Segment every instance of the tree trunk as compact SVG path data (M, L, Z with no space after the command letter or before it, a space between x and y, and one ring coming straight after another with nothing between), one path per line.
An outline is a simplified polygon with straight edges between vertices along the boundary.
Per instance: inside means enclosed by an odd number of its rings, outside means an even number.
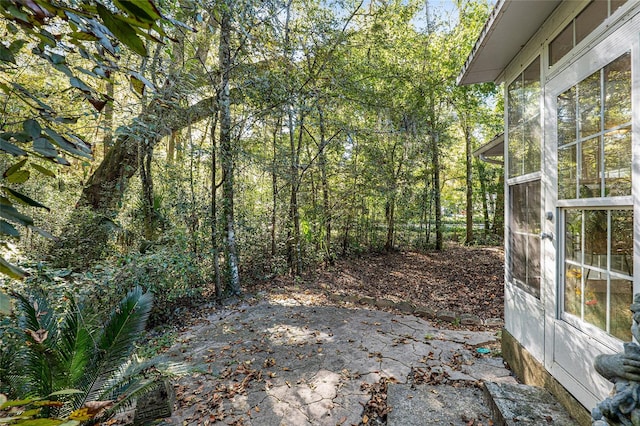
M231 56L231 18L230 3L221 9L219 58L221 78L218 96L219 100L220 130L220 144L223 175L222 195L223 207L223 214L225 222L225 236L228 271L228 281L231 294L236 295L241 294L239 271L239 264L235 232L234 199L234 159L231 134L230 88Z
M432 134L432 157L433 179L434 179L433 186L434 193L435 225L436 238L435 245L436 250L443 250L443 238L442 221L441 202L440 171L439 152L439 139L440 135L438 131L434 131Z
M214 113L210 133L212 149L211 172L211 251L213 258L214 272L215 294L218 301L222 301L223 289L220 265L220 251L218 237L218 223L217 200L217 189L219 185L217 183L217 154L216 156L217 147L215 135L217 127L217 117Z
M113 102L106 102L103 112L104 114L104 120L103 125L104 129L103 142L103 157L106 157L107 153L111 149L113 142L113 132L112 134L114 114ZM107 81L106 88L106 96L112 99L114 96L114 85L111 81Z
M277 253L276 231L277 223L277 197L278 193L277 182L277 165L278 161L277 148L277 141L281 126L281 118L279 117L274 127L272 142L272 201L271 224L270 230L271 246L271 257L274 258Z
M385 216L387 224L387 234L384 249L388 252L393 250L394 243L395 217L395 189L393 189L394 192L389 200L387 200L385 207Z
M464 129L463 129L465 140L466 186L466 233L465 244L472 244L474 239L473 228L473 201L472 158L472 143L471 132L468 123L465 119Z
M159 142L161 138L186 127L190 124L198 122L208 117L217 109L215 98L207 98L188 108L178 108L163 99L156 99L150 102L149 106L134 120L127 133L119 136L112 149L108 152L103 161L90 178L83 190L77 205L88 207L101 212L112 212L117 210L128 184L128 180L138 171L138 140L146 137L148 146L152 148ZM149 127L155 131L149 132Z
M478 172L478 176L480 183L480 188L482 201L484 232L485 237L489 234L490 230L490 224L488 202L488 198L486 182L485 169L485 164L478 160L476 161Z
M329 184L327 174L327 161L324 149L327 144L323 112L319 108L320 145L319 154L319 165L321 176L322 204L322 220L324 227L324 239L323 243L324 247L324 253L325 261L332 262L331 237L332 215L330 205L330 201Z
M298 125L298 140L296 144L294 128L293 112L291 108L289 110L289 134L291 162L290 167L291 190L290 197L289 220L288 251L288 256L290 271L295 276L299 276L302 271L302 266L300 238L300 221L298 203L299 177L299 165L300 151L302 144L304 112L300 111L300 117Z

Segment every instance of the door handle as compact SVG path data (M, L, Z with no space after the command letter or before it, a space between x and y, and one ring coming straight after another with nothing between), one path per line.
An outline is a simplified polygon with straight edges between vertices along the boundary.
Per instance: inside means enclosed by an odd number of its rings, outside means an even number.
M540 234L540 238L543 240L545 239L549 239L551 242L553 239L553 233L549 232L549 233L544 232Z

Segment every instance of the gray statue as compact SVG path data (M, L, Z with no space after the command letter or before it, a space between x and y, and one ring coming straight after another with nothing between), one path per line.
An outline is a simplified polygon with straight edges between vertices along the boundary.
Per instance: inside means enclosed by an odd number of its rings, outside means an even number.
M594 364L597 372L602 376L615 384L610 396L596 406L592 411L592 426L623 425L640 425L640 346L637 342L640 341L640 292L634 296L634 303L629 307L633 313L633 320L631 330L636 342L624 342L624 351L618 354L604 355L597 356Z

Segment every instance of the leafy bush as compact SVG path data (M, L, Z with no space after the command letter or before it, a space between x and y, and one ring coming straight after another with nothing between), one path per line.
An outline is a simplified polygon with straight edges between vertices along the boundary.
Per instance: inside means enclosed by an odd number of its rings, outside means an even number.
M152 362L145 362L132 356L136 340L144 330L152 307L152 296L149 292L143 293L142 287L136 287L125 296L105 320L99 317L92 319L85 315L87 311L70 299L64 311L56 311L45 297L38 295L26 296L15 293L19 315L16 327L24 332L17 346L11 347L12 361L3 363L0 369L0 387L7 395L2 398L17 398L10 406L25 407L18 417L43 417L51 419L68 419L89 424L96 424L104 421L145 393L153 389L159 382L160 374L151 373ZM53 402L38 402L54 398ZM11 331L10 327L4 327L4 332ZM29 408L31 404L36 404L37 409Z

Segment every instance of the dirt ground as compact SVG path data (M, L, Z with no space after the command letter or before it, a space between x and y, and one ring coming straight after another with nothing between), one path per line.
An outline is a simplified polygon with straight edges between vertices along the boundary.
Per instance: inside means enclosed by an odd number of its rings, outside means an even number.
M451 245L441 252L418 252L400 251L388 253L367 254L339 260L333 265L319 268L297 279L290 277L279 277L273 280L250 286L248 292L262 291L267 293L300 294L317 298L317 304L329 303L327 295L336 294L388 299L396 302L407 301L415 305L426 306L437 311L448 310L461 314L475 314L484 320L492 318L503 318L504 253L500 247L467 247L459 245Z

